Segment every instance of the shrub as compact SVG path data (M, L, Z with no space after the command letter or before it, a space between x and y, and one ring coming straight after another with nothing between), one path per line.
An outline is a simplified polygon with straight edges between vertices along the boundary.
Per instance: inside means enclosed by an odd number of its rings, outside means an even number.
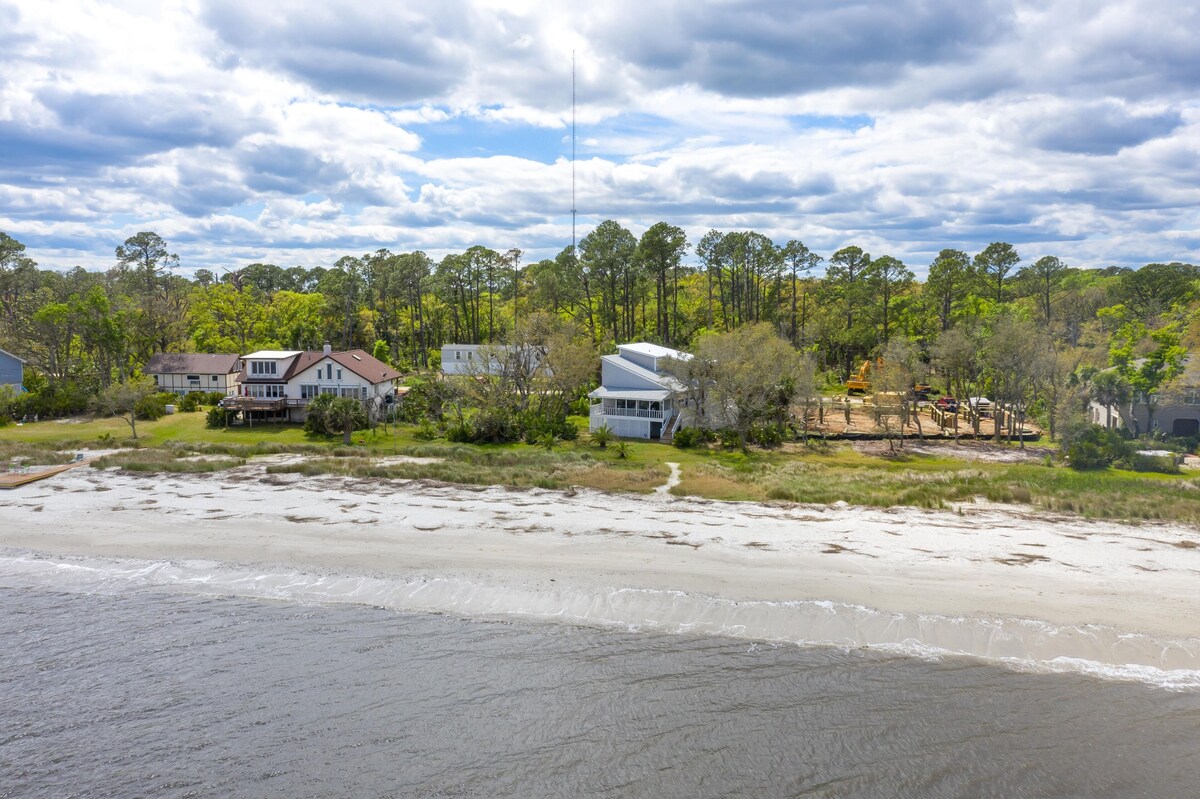
M694 447L701 443L702 437L701 432L699 428L691 428L685 427L677 431L674 435L672 441L674 446L685 449Z
M446 435L447 440L454 443L471 443L475 441L475 432L470 423L465 421L458 424L452 424L446 428Z
M437 437L438 432L436 426L430 420L426 419L420 422L413 434L415 439L425 441L430 441Z
M475 442L503 443L519 440L522 436L516 421L508 410L504 408L489 407L480 409L478 413L471 419Z
M160 392L145 397L136 404L136 415L139 420L153 421L162 418L166 413L166 405L174 403L178 398L176 394Z
M774 425L761 425L753 427L749 437L752 442L766 448L779 446L782 442L783 437L779 427Z
M230 419L231 413L223 408L217 406L209 409L206 415L206 427L213 429L217 429L224 428L228 423Z
M541 440L544 435L549 434L561 440L575 440L578 436L578 429L568 421L566 417L558 418L543 416L531 415L524 420L524 433L523 437L526 443L533 444Z
M1112 464L1125 465L1131 464L1134 456L1133 445L1116 431L1091 425L1072 430L1063 440L1063 450L1072 469L1087 470L1106 468Z
M205 404L206 400L209 395L204 392L198 391L191 391L178 400L178 410L181 412L194 412L199 410L202 404Z
M1169 456L1163 456L1135 454L1131 460L1131 469L1140 472L1151 472L1169 474L1179 474L1181 470L1175 457Z

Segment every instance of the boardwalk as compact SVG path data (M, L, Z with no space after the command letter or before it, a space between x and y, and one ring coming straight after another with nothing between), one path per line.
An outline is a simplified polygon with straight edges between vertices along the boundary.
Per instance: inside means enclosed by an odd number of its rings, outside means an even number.
M86 459L65 464L45 467L34 471L12 471L0 474L0 489L11 489L59 474L75 467L90 463L92 459Z

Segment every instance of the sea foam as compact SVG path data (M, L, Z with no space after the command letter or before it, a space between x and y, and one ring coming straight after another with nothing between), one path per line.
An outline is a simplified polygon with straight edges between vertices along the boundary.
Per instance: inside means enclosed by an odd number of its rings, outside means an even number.
M999 663L1020 671L1084 673L1091 676L1142 682L1174 690L1200 691L1200 640L1163 638L1121 631L1102 625L1060 626L1036 620L996 617L958 617L881 611L859 605L825 601L738 601L679 591L613 587L596 589L525 587L440 577L411 578L301 572L282 568L277 571L201 560L163 561L52 556L10 552L0 556L0 581L74 592L116 594L140 589L318 604L354 603L402 611L450 613L482 618L518 618L620 628L632 631L709 635L779 643L870 648L912 657L968 656Z

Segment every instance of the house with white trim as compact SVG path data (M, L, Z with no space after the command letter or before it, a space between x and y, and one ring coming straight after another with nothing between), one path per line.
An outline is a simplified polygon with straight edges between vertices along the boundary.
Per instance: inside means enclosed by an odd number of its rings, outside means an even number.
M208 393L217 392L230 397L237 393L237 379L241 369L241 358L236 354L178 353L158 353L151 357L142 370L145 375L153 379L159 391L175 393L182 396L194 391Z
M395 381L402 376L399 372L360 349L334 352L327 343L321 351L259 351L242 357L243 368L238 376L239 390L236 396L229 397L220 404L227 409L242 412L245 419L302 422L307 414L307 405L314 398L323 394L357 399L363 403L369 414L378 416L394 399Z
M588 394L592 401L589 418L589 431L605 426L618 436L635 438L669 440L682 424L685 409L685 386L667 371L668 359L685 360L692 358L690 354L651 343L639 342L617 346L618 354L601 356L601 386Z

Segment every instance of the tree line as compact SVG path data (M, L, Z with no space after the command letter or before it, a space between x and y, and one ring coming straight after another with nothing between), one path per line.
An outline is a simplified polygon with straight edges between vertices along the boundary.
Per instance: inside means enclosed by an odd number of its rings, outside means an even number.
M541 313L568 323L591 352L611 351L615 343L643 339L686 350L698 347L705 337L762 328L810 359L815 371L831 383L844 378L862 361L883 355L936 375L940 386L964 396L984 392L1043 413L1072 381L1123 404L1146 403L1147 410L1185 369L1187 350L1194 345L1200 269L1184 262L1081 270L1059 255L1021 252L1011 243L995 242L976 253L946 247L927 266L925 281L900 259L851 245L822 256L795 238L781 244L755 231L710 231L693 244L680 227L659 221L639 236L609 219L552 258L524 264L522 251L478 246L434 260L424 253L381 250L310 268L257 263L235 269L197 269L188 278L166 241L153 232L138 233L115 247L112 267L104 271L40 269L20 242L0 232L0 347L28 360L27 387L44 397L43 414L80 411L89 397L132 376L158 351L249 352L260 348L315 349L327 340L339 348L363 348L404 370L435 369L442 343L501 343L512 340L523 321Z

